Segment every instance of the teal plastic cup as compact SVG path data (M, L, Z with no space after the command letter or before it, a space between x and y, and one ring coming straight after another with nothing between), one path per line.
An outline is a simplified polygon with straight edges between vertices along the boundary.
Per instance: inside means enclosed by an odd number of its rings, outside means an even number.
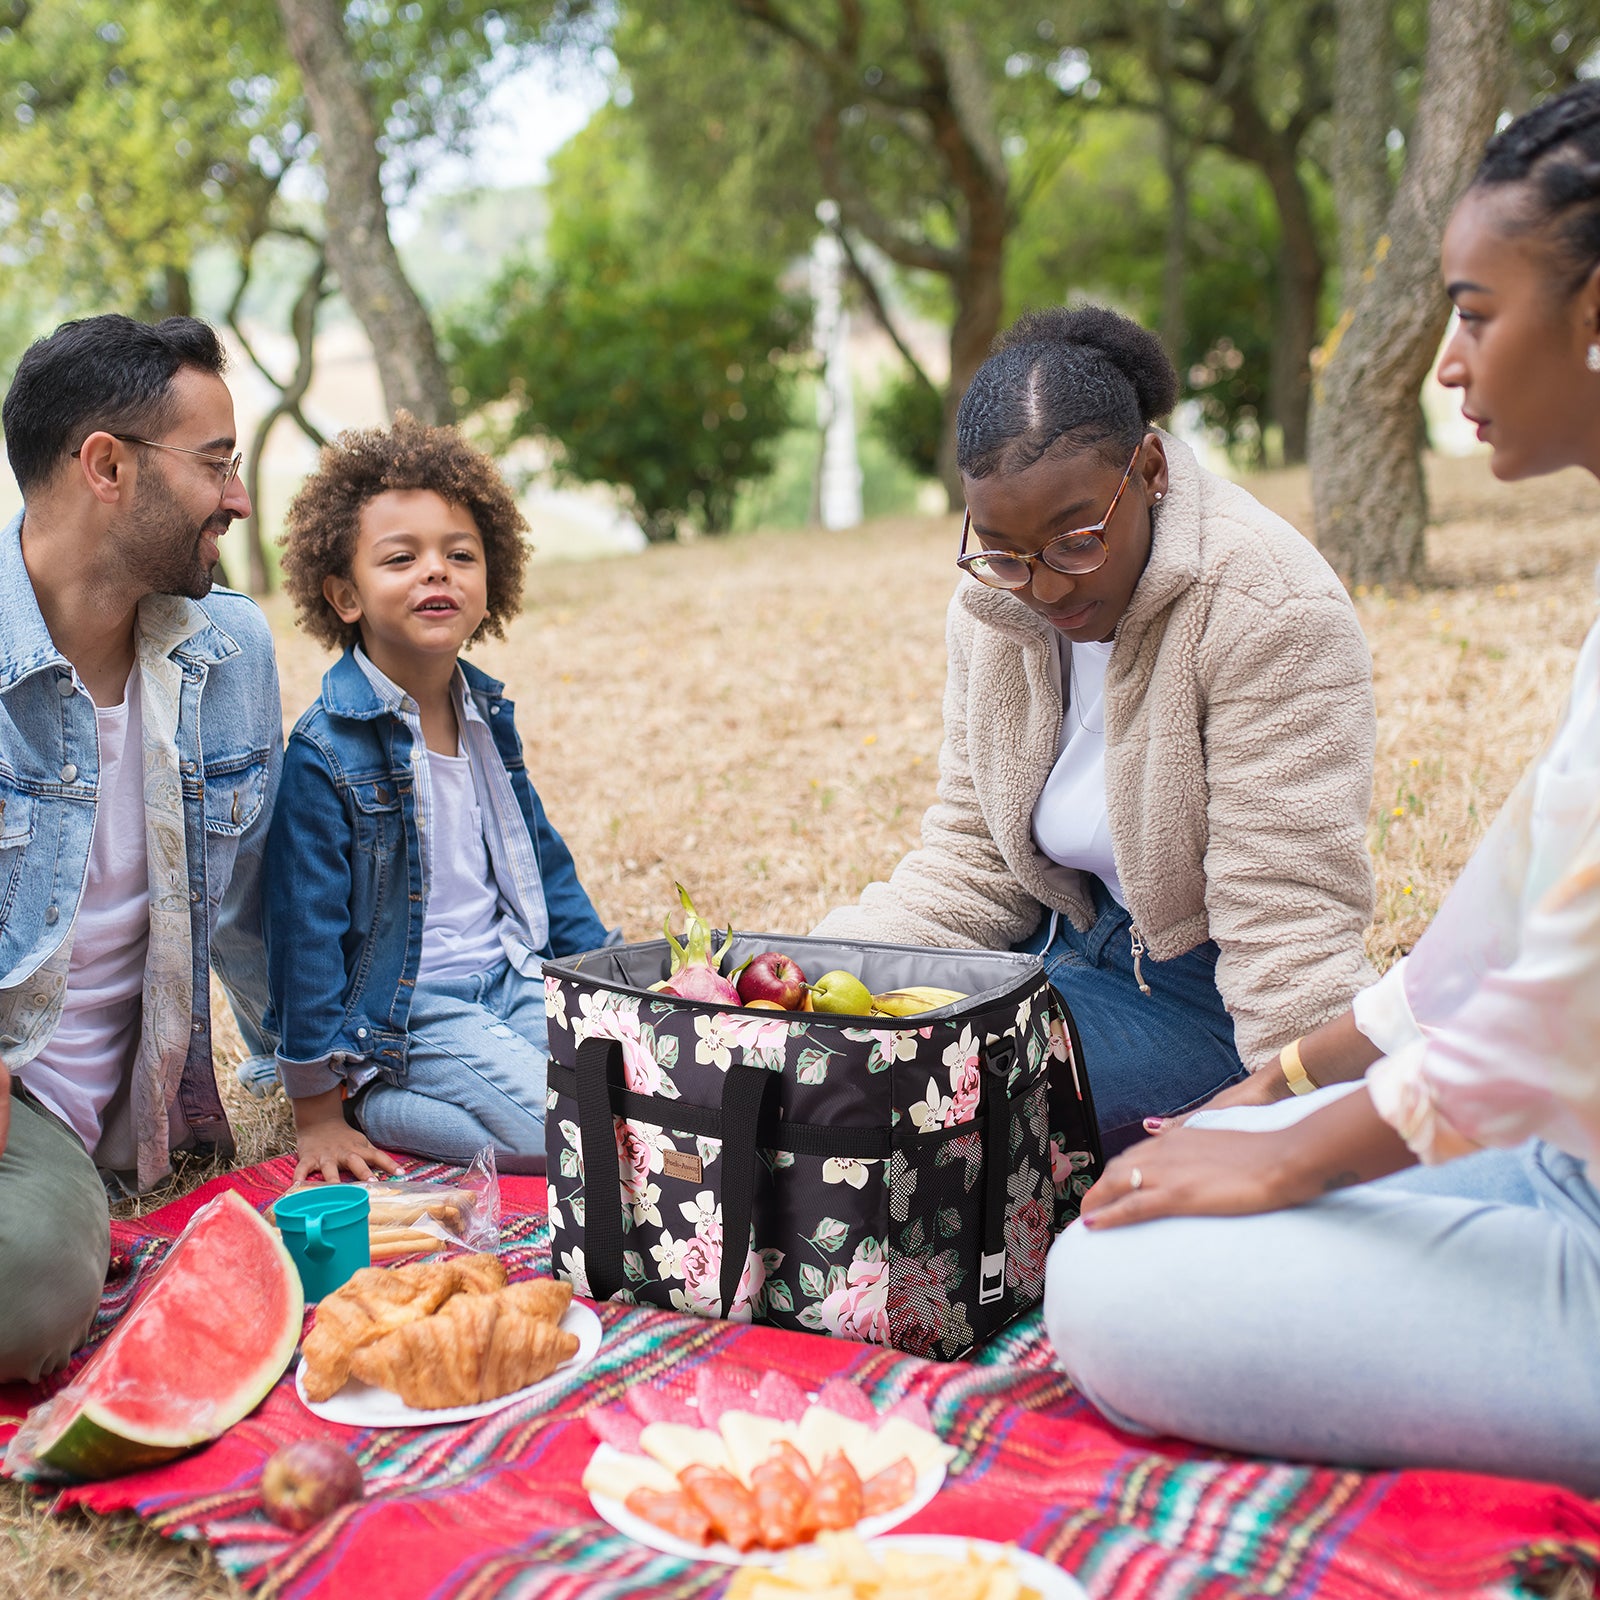
M366 1189L354 1184L316 1185L284 1196L274 1205L274 1216L284 1243L298 1269L307 1301L317 1301L345 1283L356 1271L370 1264L369 1199Z

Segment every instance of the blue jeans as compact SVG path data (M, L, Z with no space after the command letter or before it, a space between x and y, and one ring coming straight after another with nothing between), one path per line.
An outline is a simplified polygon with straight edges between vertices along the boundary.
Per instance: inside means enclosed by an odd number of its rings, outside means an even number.
M488 972L463 979L418 982L410 1011L407 1079L402 1087L375 1080L353 1100L353 1113L363 1132L377 1146L467 1165L485 1145L494 1147L498 1171L541 1175L545 1169L544 1123L547 1087L548 1038L542 977L524 978L504 960Z
M1432 1192L1422 1192L1417 1169L1288 1210L1245 1217L1184 1217L1096 1232L1074 1223L1053 1245L1046 1270L1045 1319L1061 1365L1102 1412L1128 1431L1175 1435L1238 1451L1341 1466L1442 1468L1530 1477L1600 1495L1600 1368L1593 1331L1600 1325L1600 1198L1582 1163L1552 1146L1535 1140L1515 1151L1487 1152L1423 1171ZM1273 1125L1276 1106L1217 1113L1234 1128ZM1501 1192L1526 1197L1509 1202L1482 1198L1490 1158L1503 1164ZM1304 1098L1313 1111L1333 1090ZM1463 1195L1438 1192L1458 1177Z
M1065 916L1046 915L1033 935L1015 948L1044 956L1046 977L1068 1004L1077 1023L1104 1151L1108 1157L1144 1136L1143 1118L1184 1113L1246 1074L1234 1043L1233 1025L1214 980L1218 949L1211 940L1172 960L1158 961L1145 954L1140 964L1149 995L1140 991L1134 969L1130 916L1098 879L1091 879L1097 920L1089 931L1081 934Z

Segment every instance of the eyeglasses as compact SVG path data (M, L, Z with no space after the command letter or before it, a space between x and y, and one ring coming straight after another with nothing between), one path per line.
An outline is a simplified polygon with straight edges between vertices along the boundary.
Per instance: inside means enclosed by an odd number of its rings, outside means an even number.
M1029 555L983 550L968 554L966 548L971 526L970 509L965 514L957 565L971 576L989 586L1005 590L1023 589L1032 583L1034 563L1042 561L1053 571L1069 575L1082 575L1099 569L1108 557L1105 534L1144 447L1142 438L1101 521L1057 536L1039 550Z
M194 455L220 475L220 492L224 495L240 471L243 459L242 452L236 452L231 458L223 457L189 447L183 447L113 432L112 437L122 442ZM75 457L81 453L81 448L71 453Z

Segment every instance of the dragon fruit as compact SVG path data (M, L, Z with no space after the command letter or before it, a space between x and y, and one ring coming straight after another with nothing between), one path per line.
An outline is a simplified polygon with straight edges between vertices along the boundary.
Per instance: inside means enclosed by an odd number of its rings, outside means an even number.
M743 1004L735 984L720 971L722 961L731 949L731 927L719 953L713 954L711 946L713 928L694 908L688 893L681 884L674 884L686 914L685 943L681 945L671 932L670 917L664 919L663 930L673 953L671 975L658 989L684 999L736 1006Z

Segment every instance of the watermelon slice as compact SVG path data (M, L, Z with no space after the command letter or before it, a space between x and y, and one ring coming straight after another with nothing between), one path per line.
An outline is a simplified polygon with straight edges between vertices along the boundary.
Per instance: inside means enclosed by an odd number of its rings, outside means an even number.
M160 1463L216 1437L245 1416L262 1400L289 1364L300 1336L304 1312L303 1291L296 1268L275 1231L239 1195L227 1190L198 1211L168 1253L156 1275L76 1378L50 1402L40 1421L35 1453L42 1462L80 1477L101 1478Z

